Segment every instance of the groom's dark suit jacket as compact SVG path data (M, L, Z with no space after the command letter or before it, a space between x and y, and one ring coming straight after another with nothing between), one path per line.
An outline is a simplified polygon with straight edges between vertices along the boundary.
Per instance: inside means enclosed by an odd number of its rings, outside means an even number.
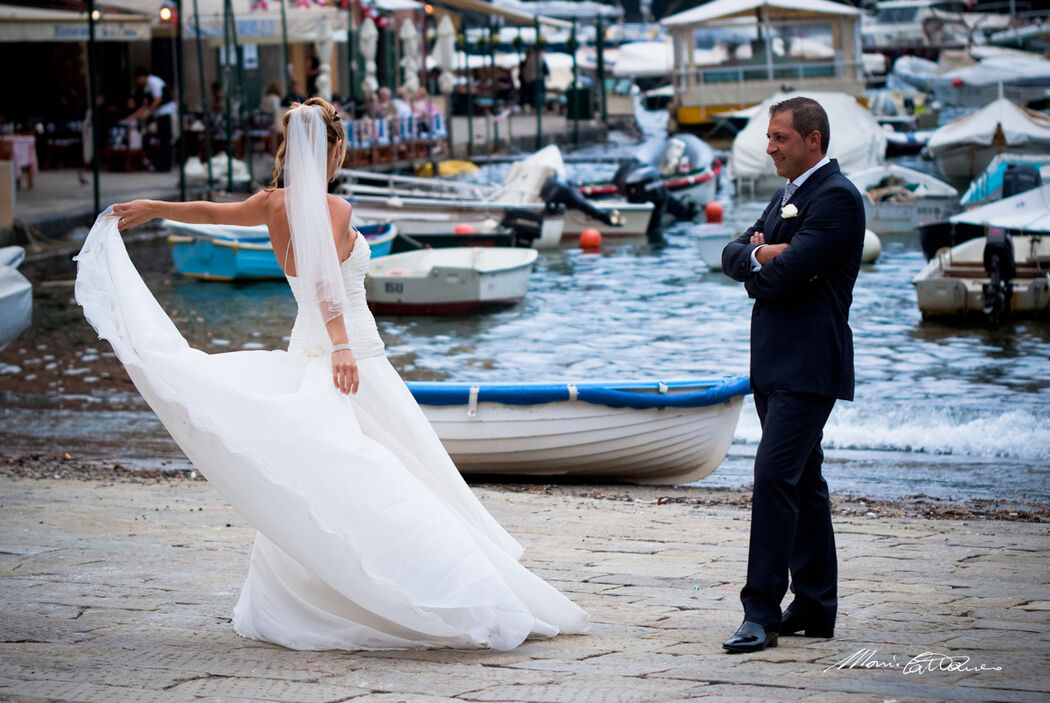
M724 272L732 278L744 282L748 294L755 299L752 316L751 351L751 379L754 389L767 394L775 390L810 393L852 401L854 386L853 343L848 317L854 283L859 271L865 228L865 216L860 193L841 173L835 159L809 176L790 200L799 213L794 217L782 218L781 207L782 190L777 192L755 225L725 247L722 258ZM754 232L763 232L767 244L789 243L788 248L757 272L752 272L751 252L758 246L748 243Z

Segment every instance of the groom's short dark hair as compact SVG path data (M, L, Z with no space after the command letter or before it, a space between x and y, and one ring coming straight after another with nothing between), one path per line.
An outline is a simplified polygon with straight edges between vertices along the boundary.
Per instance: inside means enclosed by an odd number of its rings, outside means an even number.
M804 97L793 97L771 105L769 111L770 117L784 111L792 111L792 126L804 139L814 131L819 131L821 139L821 153L826 155L830 139L830 126L826 112L818 102L810 98Z

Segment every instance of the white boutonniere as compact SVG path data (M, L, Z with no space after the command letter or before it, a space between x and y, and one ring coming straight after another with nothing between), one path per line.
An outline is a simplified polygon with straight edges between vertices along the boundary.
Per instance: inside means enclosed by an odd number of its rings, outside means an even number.
M783 219L793 218L798 215L798 210L794 204L790 203L781 208L781 215Z

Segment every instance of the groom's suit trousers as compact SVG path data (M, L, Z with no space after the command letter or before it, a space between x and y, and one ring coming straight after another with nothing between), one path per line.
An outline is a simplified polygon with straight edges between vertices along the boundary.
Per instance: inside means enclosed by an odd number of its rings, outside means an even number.
M833 397L804 393L777 391L766 394L756 390L754 397L763 432L756 456L747 582L741 593L746 619L774 629L779 626L781 615L780 603L787 590L789 571L797 609L816 625L834 624L837 605L837 566L827 484L821 474L823 455L820 446L822 430L835 402Z

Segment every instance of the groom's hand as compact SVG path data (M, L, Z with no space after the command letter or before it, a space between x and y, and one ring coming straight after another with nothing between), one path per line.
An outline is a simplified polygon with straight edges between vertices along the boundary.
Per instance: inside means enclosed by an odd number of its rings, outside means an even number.
M787 243L781 244L766 244L755 251L755 257L759 264L764 266L789 247ZM753 240L756 235L753 235L752 238Z

